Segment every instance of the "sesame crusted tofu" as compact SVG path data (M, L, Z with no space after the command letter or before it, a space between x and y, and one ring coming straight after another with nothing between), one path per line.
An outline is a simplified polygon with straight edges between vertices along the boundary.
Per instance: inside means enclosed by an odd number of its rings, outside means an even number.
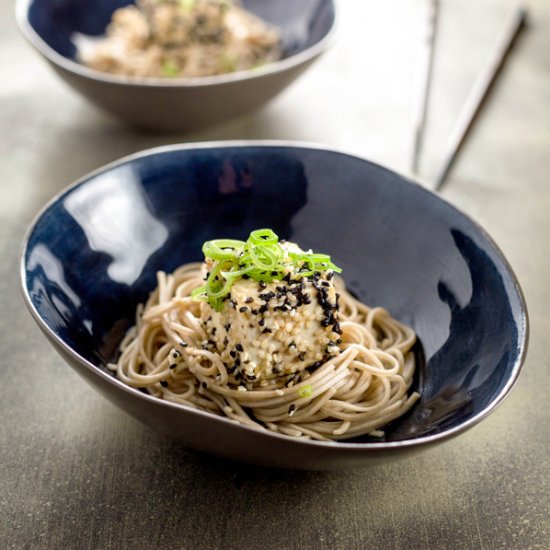
M243 278L235 283L221 310L217 312L206 303L202 303L202 317L214 351L218 353L230 372L238 373L244 381L263 380L296 373L310 367L318 367L320 363L339 353L339 347L341 330L338 324L338 298L333 285L333 271L328 271L308 277L293 276L290 272L282 279L266 283Z
M279 31L241 6L239 2L230 0L136 0L135 4L116 9L106 31L106 37L99 39L79 38L77 57L83 63L94 69L115 74L143 77L203 77L255 68L280 59L282 54Z

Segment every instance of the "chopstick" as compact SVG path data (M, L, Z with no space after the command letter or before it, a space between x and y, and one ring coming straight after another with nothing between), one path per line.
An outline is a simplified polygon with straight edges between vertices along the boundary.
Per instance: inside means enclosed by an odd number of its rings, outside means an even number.
M413 154L412 153L411 172L415 175L418 171L418 165L423 142L424 133L432 72L433 64L435 39L438 20L439 0L430 0L430 4L428 8L428 21L423 54L424 61L423 66L423 74L419 91L417 106L417 111L415 116Z
M527 22L527 8L522 4L515 9L512 19L508 23L488 64L482 69L473 86L452 132L441 164L434 181L434 188L437 192L444 184L450 171L453 166L466 139L476 120L478 115L490 92L493 85L501 71L517 38Z

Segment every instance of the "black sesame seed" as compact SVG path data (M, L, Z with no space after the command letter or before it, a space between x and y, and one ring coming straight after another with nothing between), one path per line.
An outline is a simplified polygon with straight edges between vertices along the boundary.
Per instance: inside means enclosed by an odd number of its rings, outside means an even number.
M265 322L265 318L261 318L258 323L260 327L261 326L264 326Z
M264 281L262 281L259 283L259 287L263 289L265 289L267 285L266 284Z
M160 382L161 386L166 387L168 386L168 382L164 380L163 380L161 381Z
M322 281L323 282L321 284L325 287L329 287L330 285L331 284L327 281Z
M171 369L175 369L177 366L177 364L172 364L168 367Z
M259 310L257 309L251 309L251 313L254 315L257 315L259 312Z
M236 346L236 348L239 352L243 352L243 348L241 344L239 342Z
M306 352L300 352L298 356L299 360L302 361L304 360L306 356Z
M272 333L272 330L268 328L264 328L262 332L263 333Z
M295 404L291 404L288 408L288 412L289 414L295 411L296 410L296 406Z
M333 271L329 271L327 274L327 280L331 281L334 276L334 272Z
M239 312L244 313L248 311L248 307L244 306L243 306L239 308Z
M230 330L231 326L231 324L229 323L224 326L224 327L227 333Z
M230 352L230 356L233 358L237 357L235 356L237 355L235 350L231 350Z
M188 344L186 342L182 341L178 343L180 344L179 345L184 348L188 346Z
M245 303L251 303L253 302L253 298L251 297L247 297L245 301Z
M207 383L203 381L202 383L201 381L201 387L204 389L208 388L207 387Z
M234 365L235 363L235 367L239 367L241 363L240 359L236 359Z

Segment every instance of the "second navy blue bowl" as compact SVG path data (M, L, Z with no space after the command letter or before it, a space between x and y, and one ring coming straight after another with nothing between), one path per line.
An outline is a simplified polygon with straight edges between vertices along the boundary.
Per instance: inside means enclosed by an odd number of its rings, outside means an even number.
M44 207L28 233L20 261L24 297L35 320L57 350L89 382L115 404L153 428L198 449L254 463L291 468L324 469L350 467L406 455L457 435L487 416L508 393L518 377L526 351L528 330L527 315L520 288L508 263L488 235L475 222L431 192L375 164L344 153L296 144L251 142L184 145L146 151L100 169L70 187ZM135 308L155 288L157 270L171 271L183 263L202 259L201 246L205 240L222 237L245 238L251 230L271 226L279 236L332 256L352 292L366 304L386 307L397 319L412 326L419 336L422 358L415 384L422 397L409 414L390 426L381 442L364 438L354 442L324 443L260 432L213 415L151 397L116 380L102 365L113 359L125 330L133 323Z
M76 39L77 35L98 36L103 35L115 9L133 3L129 0L16 0L17 21L22 32L34 48L46 58L56 72L70 85L98 106L135 126L162 131L190 131L227 120L260 107L279 93L304 72L333 42L336 16L334 0L243 0L242 4L247 9L280 29L282 39L283 59L266 65L260 68L209 77L177 78L129 77L100 72L76 62Z

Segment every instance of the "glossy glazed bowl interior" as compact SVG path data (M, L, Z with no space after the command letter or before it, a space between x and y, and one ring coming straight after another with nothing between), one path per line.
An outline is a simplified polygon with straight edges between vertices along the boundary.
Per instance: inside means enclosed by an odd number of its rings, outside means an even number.
M507 395L519 374L527 343L527 315L521 291L508 263L485 232L473 221L429 191L377 165L343 153L305 145L278 143L224 143L166 147L131 156L88 175L51 201L39 215L28 233L21 259L23 293L32 314L51 343L83 377L115 404L155 429L201 450L259 464L291 468L326 469L350 467L406 455L457 435L483 418ZM157 399L124 385L104 370L103 363L113 359L125 330L133 323L135 308L155 288L157 270L171 271L181 264L202 259L201 246L205 240L222 237L241 238L258 227L272 227L281 237L332 255L352 292L364 303L386 307L397 319L414 327L422 346L415 385L422 396L411 412L388 427L384 440L364 438L351 442L323 443L261 432L213 415Z
M16 0L16 13L18 24L25 37L51 64L55 71L70 85L98 106L135 126L164 131L178 130L189 131L223 121L258 108L279 93L294 80L331 45L334 37L335 9L333 0L276 0L243 0L243 6L263 19L277 26L282 34L283 59L256 69L209 77L193 78L142 78L108 74L87 68L75 60L77 50L75 44L81 35L92 37L103 35L115 9L133 3L129 0Z

